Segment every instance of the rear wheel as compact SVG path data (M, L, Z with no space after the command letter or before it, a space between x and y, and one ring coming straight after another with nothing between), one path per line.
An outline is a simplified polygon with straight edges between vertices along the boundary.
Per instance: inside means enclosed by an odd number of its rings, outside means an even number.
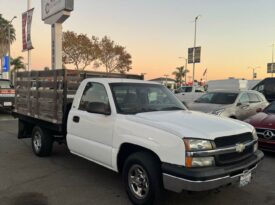
M142 204L160 204L161 200L162 192L163 188L162 187L161 169L160 164L156 158L152 154L144 152L138 152L140 153L135 153L128 157L124 164L123 171L123 175L124 185L129 198L133 204L141 205Z
M53 143L53 137L48 133L44 130L39 127L34 127L33 131L32 132L32 147L33 151L37 156L42 157L48 156L51 155Z

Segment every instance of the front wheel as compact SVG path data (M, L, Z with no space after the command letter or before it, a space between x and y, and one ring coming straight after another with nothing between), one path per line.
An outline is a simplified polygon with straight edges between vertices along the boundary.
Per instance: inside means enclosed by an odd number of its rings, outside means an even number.
M48 156L51 155L53 143L53 137L44 130L43 130L39 127L34 127L33 131L32 132L32 147L33 151L37 156L42 157Z
M133 204L141 205L158 204L161 200L163 185L162 187L161 169L160 164L156 158L152 154L144 152L138 152L140 153L135 153L128 157L124 165L123 170L123 175L124 185L129 198Z

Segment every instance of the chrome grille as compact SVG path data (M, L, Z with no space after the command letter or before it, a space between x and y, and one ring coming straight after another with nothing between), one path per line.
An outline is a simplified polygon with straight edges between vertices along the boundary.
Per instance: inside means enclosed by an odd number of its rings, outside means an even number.
M260 139L268 140L273 141L275 141L275 130L266 128L256 128L257 134Z
M217 167L218 166L220 166L235 163L239 162L248 158L253 154L253 145L252 145L248 147L247 147L241 152L236 152L224 154L216 155L215 157ZM252 141L253 139L252 133L244 133L242 134L230 136L222 137L217 138L214 140L216 148L222 149L223 148L232 146L231 147L238 145L236 144L245 143Z

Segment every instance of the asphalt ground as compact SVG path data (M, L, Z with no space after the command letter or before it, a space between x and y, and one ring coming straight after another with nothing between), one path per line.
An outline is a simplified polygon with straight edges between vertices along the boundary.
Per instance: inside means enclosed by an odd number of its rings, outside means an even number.
M0 205L99 205L131 204L128 200L122 184L121 176L107 169L79 157L70 154L65 145L61 145L55 144L52 156L48 158L38 158L32 153L30 139L17 140L17 121L7 115L0 115ZM233 186L224 188L219 191L192 193L186 193L178 194L166 191L165 193L164 203L168 205L192 204L193 205L233 205L275 205L275 154L269 154L267 153L251 184L243 188Z

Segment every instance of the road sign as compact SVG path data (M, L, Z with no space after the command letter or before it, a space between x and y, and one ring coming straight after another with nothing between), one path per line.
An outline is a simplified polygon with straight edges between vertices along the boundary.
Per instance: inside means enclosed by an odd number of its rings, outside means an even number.
M44 20L62 11L67 11L69 12L73 10L74 8L74 0L42 0L42 20Z
M201 59L201 47L194 47L196 48L192 47L194 48L188 48L188 62L189 64L194 63L200 63Z
M267 66L267 73L275 73L275 64L274 62L272 67L272 63L268 63Z
M9 72L9 56L4 56L3 59L3 66L2 71L5 72Z

